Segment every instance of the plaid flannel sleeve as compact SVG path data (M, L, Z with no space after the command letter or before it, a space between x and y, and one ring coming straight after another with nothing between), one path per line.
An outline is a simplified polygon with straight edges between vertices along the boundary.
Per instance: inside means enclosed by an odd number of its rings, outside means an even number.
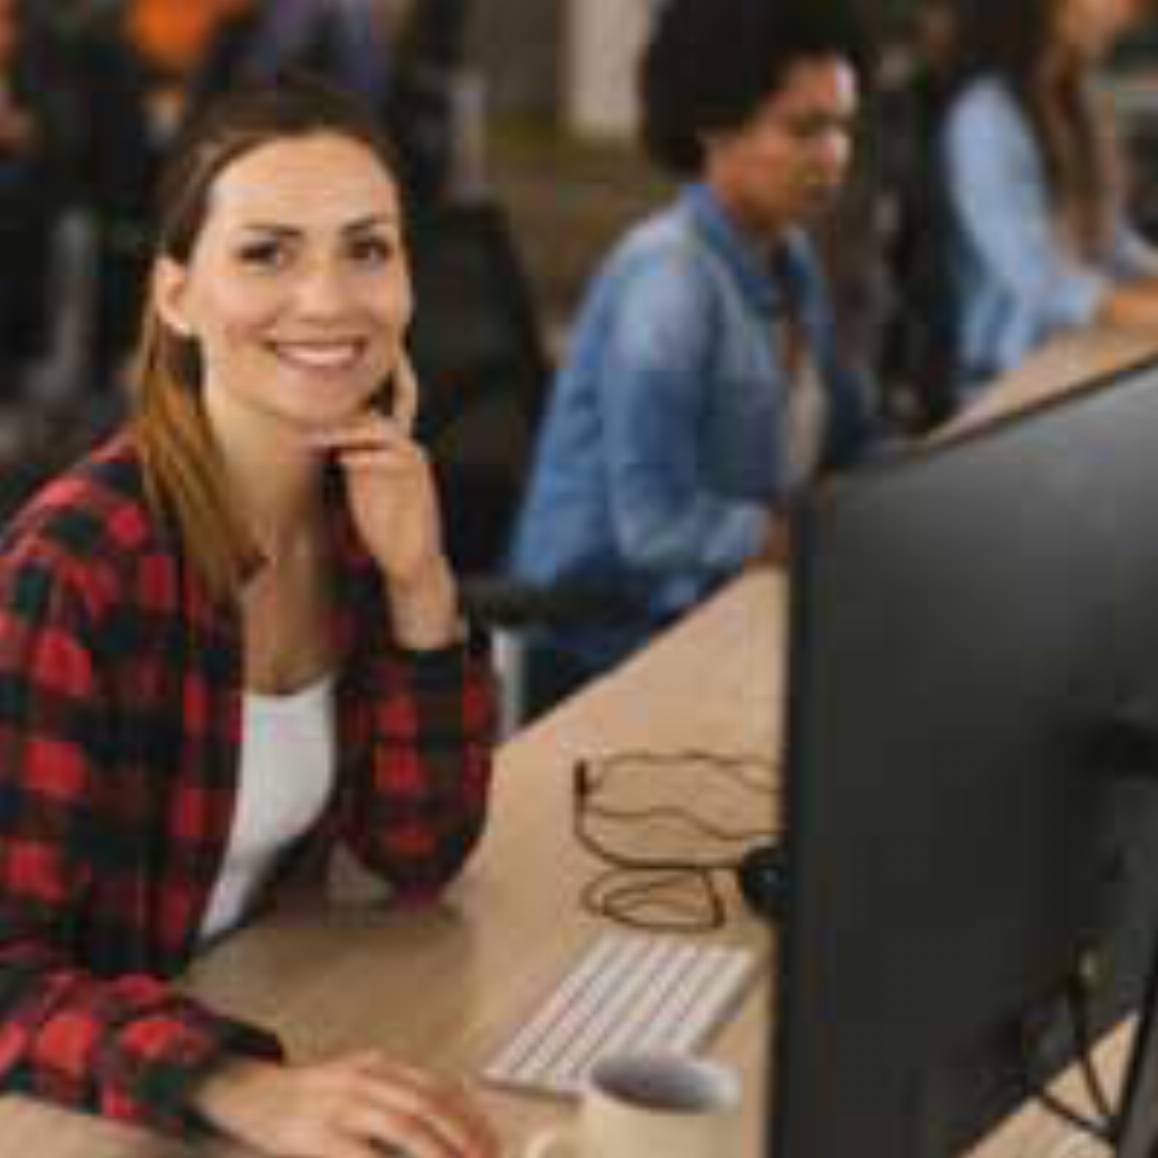
M458 872L483 831L490 783L495 723L494 677L485 647L475 642L428 653L411 653L389 648L374 656L357 694L366 698L359 711L369 731L358 748L357 767L349 769L340 833L361 861L391 883L400 899L418 900L434 894Z
M186 1132L198 1123L186 1106L191 1086L228 1054L239 1052L275 1057L281 1053L276 1041L262 1032L221 1017L182 995L161 978L141 973L97 977L80 955L95 916L88 906L94 871L94 842L126 839L103 815L96 785L100 776L101 689L82 597L60 577L52 559L6 558L0 565L0 1086L85 1110L171 1132Z

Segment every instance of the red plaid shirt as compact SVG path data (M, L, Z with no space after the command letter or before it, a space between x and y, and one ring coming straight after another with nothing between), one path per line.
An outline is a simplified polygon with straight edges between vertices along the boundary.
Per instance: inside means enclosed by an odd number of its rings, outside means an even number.
M185 1130L196 1121L186 1108L190 1086L230 1052L279 1056L278 1042L263 1031L223 1018L181 994L165 979L182 970L196 950L202 918L226 848L234 808L241 724L241 634L236 606L212 600L184 555L174 527L156 519L144 501L140 468L129 436L122 434L48 487L13 523L0 550L0 1086L161 1129ZM418 656L391 647L383 586L338 503L334 520L339 569L335 639L344 658L337 693L338 787L319 828L307 839L314 848L340 838L406 897L433 893L456 873L482 830L489 781L493 702L488 668L462 647Z

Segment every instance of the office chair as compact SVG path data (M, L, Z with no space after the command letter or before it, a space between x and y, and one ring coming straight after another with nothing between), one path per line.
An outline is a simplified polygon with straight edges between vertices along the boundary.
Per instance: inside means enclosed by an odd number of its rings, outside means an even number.
M496 663L504 683L502 731L507 734L527 717L527 632L536 625L602 622L620 618L626 610L608 603L605 595L576 586L540 587L503 576L507 550L532 455L545 389L551 372L532 293L502 207L490 200L472 200L423 209L412 218L409 243L416 309L409 337L410 354L423 392L417 434L430 451L443 502L448 555L460 578L467 613L493 633Z
M436 471L447 501L446 531L451 562L466 575L500 570L533 441L543 390L550 371L531 294L502 208L492 201L446 204L417 213L412 219L409 246L416 307L408 344L423 392L417 435L432 451Z

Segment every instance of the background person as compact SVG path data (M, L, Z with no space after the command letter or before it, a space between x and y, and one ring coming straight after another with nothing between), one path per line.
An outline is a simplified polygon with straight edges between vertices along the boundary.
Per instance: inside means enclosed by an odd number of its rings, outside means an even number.
M620 626L559 628L542 634L536 658L542 698L549 699L616 662L762 552L779 549L777 510L821 469L849 461L864 447L871 428L867 393L838 357L827 295L805 226L833 200L846 175L857 103L858 30L842 8L801 0L673 0L661 8L640 71L644 141L652 158L687 182L674 203L632 229L605 261L587 295L549 402L513 547L512 570L521 579L548 585L578 583L639 608L635 621Z
M1122 160L1093 86L1093 71L1119 35L1140 15L1137 0L1014 0L1000 5L970 0L959 25L965 80L946 114L942 143L946 203L950 220L947 267L953 305L954 379L958 404L997 375L1018 365L1030 351L1059 331L1091 326L1158 327L1158 253L1124 220Z

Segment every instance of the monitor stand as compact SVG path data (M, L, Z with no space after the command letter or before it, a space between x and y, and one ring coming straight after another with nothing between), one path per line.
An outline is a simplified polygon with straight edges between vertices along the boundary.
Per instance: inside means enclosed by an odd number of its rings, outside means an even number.
M1158 943L1152 953L1143 1001L1139 1011L1139 1022L1132 1044L1120 1101L1121 1108L1115 1130L1115 1158L1156 1158L1158 1154Z

